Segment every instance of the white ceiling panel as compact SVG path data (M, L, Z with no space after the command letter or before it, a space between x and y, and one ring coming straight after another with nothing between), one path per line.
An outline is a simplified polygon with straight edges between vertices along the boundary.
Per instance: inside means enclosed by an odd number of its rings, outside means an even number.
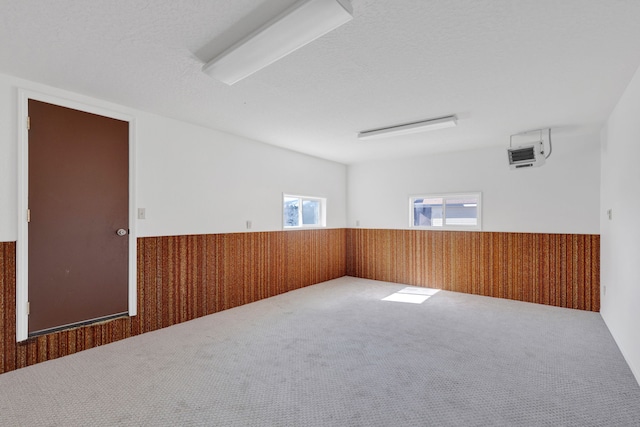
M640 0L353 0L354 20L230 87L201 73L202 64L295 2L291 0L200 0L18 1L0 0L0 72L217 129L308 154L345 163L509 144L509 135L534 128L552 127L558 132L577 132L602 126L640 63ZM362 130L456 114L458 127L371 141L359 141L356 136Z

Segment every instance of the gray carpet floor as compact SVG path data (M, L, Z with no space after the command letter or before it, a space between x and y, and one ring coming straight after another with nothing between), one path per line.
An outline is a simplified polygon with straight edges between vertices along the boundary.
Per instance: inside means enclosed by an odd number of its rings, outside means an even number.
M0 426L10 426L640 426L640 389L598 313L593 313L442 291L417 304L381 300L406 286L344 277L126 340L0 375Z

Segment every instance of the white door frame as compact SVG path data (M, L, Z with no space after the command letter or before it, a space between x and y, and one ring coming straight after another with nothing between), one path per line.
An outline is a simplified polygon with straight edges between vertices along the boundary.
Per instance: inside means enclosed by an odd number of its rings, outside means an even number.
M28 178L29 174L28 165L28 100L31 99L128 122L129 126L129 210L128 285L128 316L135 316L137 312L137 246L136 219L135 210L136 202L135 169L136 163L135 159L136 145L135 118L126 114L100 107L94 106L71 100L37 92L22 89L18 89L18 189L17 193L18 221L18 231L16 253L16 342L25 341L28 337L28 224L27 220L28 198Z

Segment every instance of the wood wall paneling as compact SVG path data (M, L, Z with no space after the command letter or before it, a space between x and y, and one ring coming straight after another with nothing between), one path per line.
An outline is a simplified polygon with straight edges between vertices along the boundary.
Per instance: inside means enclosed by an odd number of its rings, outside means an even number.
M16 289L16 246L15 242L5 242L0 244L0 353L0 373L16 369L16 356L15 335L16 297L15 293Z
M599 311L599 235L583 235L430 231L417 230L327 229L293 231L138 238L138 315L132 318L122 318L32 338L22 343L15 344L15 272L16 242L0 243L0 373L23 367L175 324L310 285L346 275L352 276L586 310Z
M165 327L320 282L344 276L346 272L346 229L325 229L272 232L155 237L141 238L137 241L138 255L138 315L131 318L126 317L36 337L20 343L15 343L15 277L16 243L0 243L0 373L27 366Z
M599 312L599 235L584 235L515 233L361 229L347 229L347 274L351 276L447 290Z

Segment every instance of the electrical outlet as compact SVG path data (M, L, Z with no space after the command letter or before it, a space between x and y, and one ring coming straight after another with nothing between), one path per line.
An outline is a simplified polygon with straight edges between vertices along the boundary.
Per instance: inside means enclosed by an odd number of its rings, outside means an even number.
M360 227L360 220L356 220L356 227Z
M603 285L603 295L606 295L607 290L607 286L605 285Z
M607 211L608 219L611 220L612 220L612 209L608 209Z
M252 222L251 220L247 220L246 223L246 229L251 229L252 227Z
M141 220L147 219L146 218L146 209L144 208L138 208L137 213L137 218Z

